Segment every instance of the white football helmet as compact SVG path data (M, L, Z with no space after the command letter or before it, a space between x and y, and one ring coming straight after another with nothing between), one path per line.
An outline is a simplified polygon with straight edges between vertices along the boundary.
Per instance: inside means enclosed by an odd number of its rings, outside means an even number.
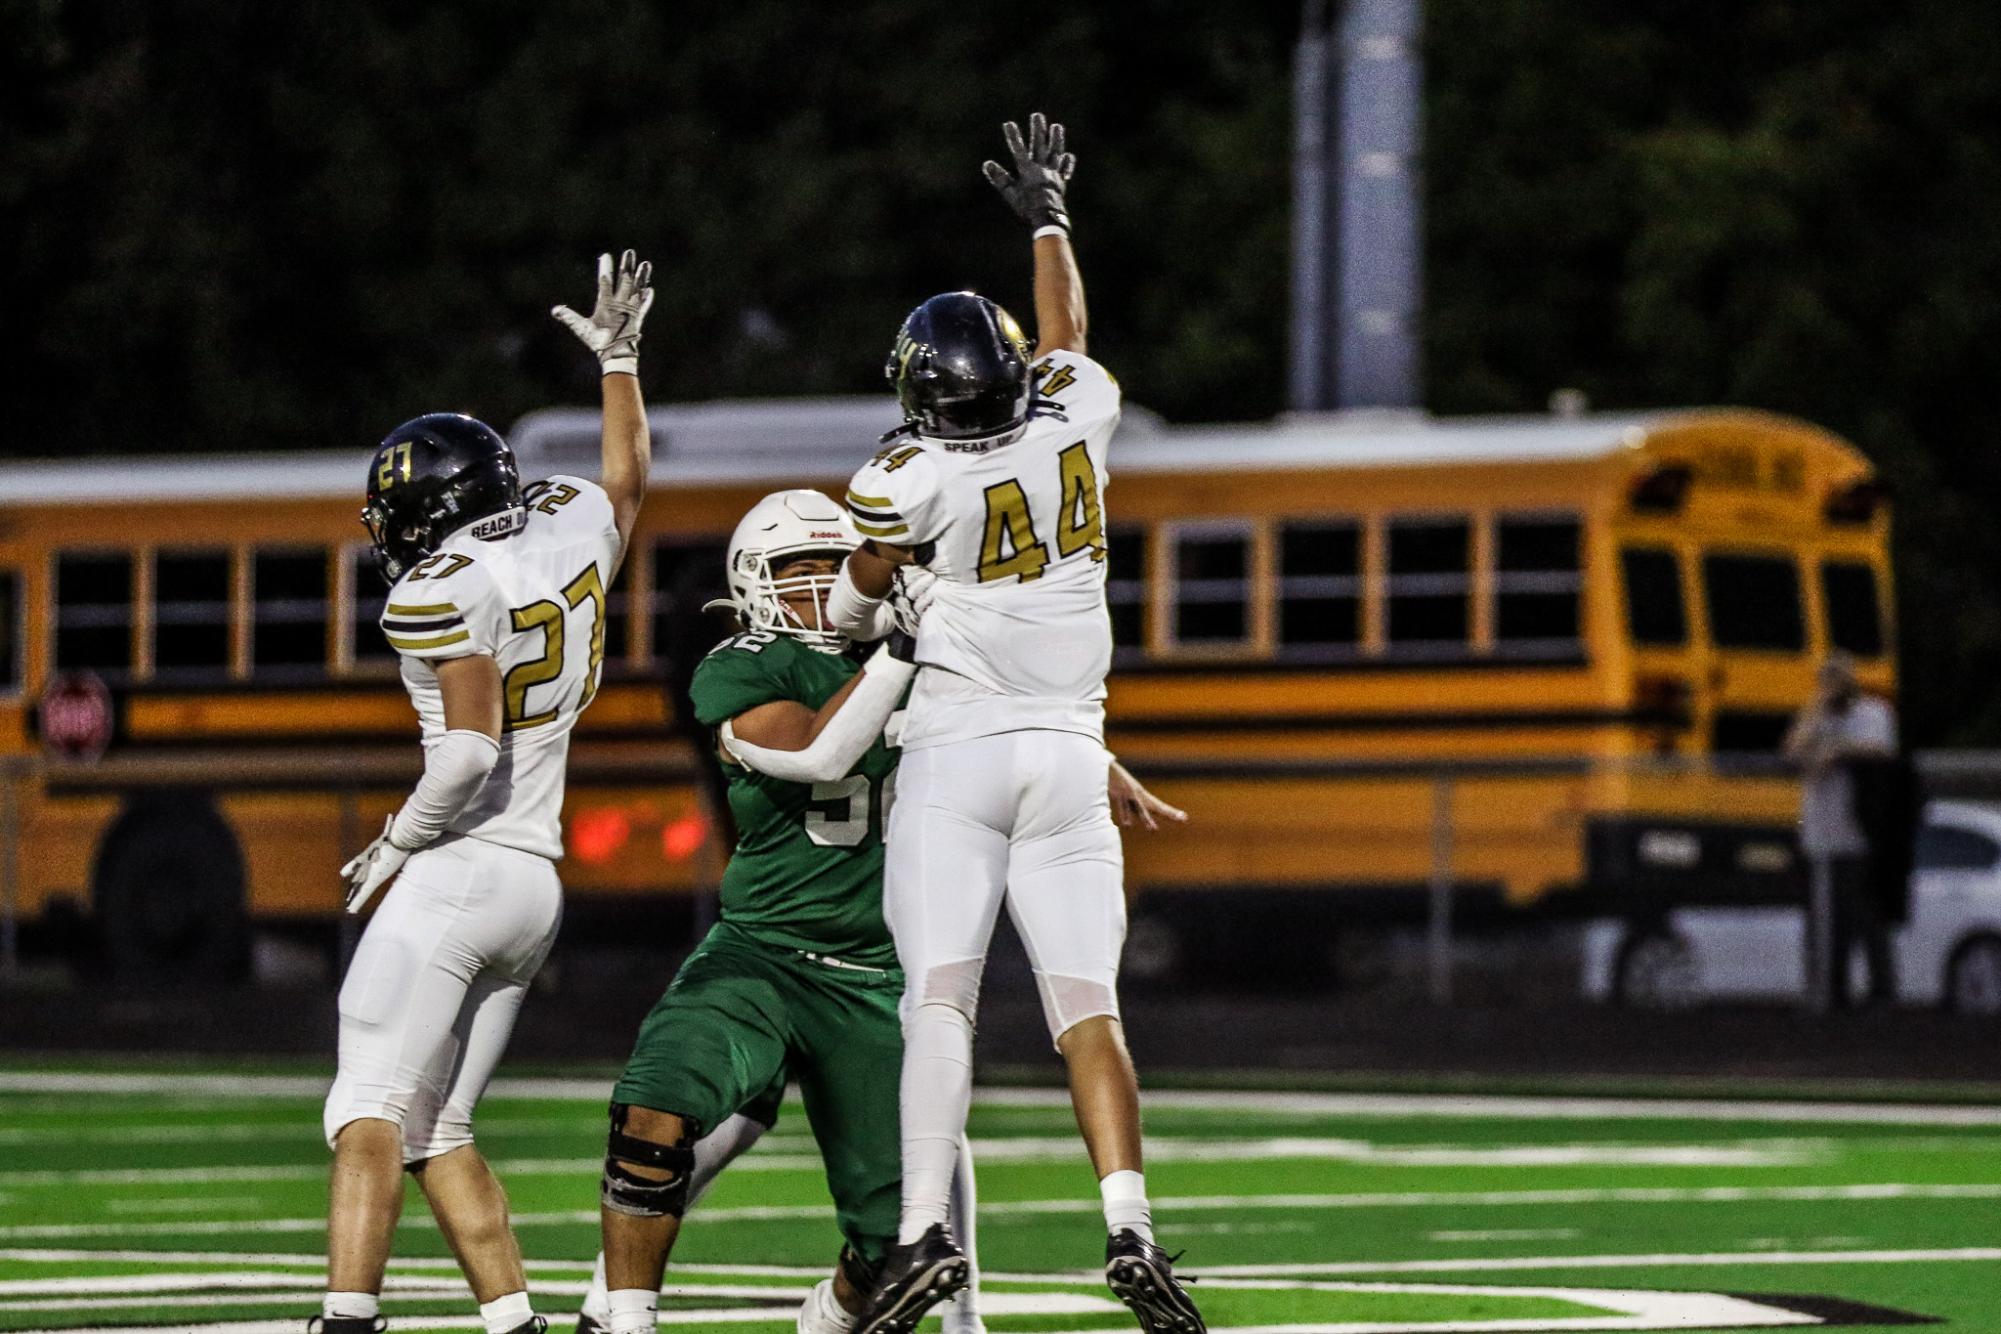
M839 561L860 545L861 538L845 508L824 494L807 488L776 492L760 500L742 519L732 535L727 555L728 601L746 629L795 636L819 651L834 653L847 648L848 638L823 622L824 597L834 584L835 574L776 579L774 571L794 557L823 554ZM812 592L812 624L801 621L781 599L787 593Z

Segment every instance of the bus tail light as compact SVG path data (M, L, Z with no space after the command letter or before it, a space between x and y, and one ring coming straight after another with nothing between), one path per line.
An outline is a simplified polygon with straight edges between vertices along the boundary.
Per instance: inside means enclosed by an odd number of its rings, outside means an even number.
M1823 508L1824 517L1829 524L1865 524L1871 521L1889 498L1888 487L1872 477L1834 488L1829 493Z
M580 810L570 819L570 851L584 864L599 865L609 861L625 846L631 836L631 821L625 812L615 807L597 807Z
M700 850L708 838L709 830L707 821L699 811L691 811L667 823L662 829L662 853L668 861L677 862L689 860Z
M1691 468L1681 464L1664 464L1654 468L1637 478L1632 485L1629 498L1632 509L1638 512L1657 514L1670 514L1679 510L1685 501L1692 478Z

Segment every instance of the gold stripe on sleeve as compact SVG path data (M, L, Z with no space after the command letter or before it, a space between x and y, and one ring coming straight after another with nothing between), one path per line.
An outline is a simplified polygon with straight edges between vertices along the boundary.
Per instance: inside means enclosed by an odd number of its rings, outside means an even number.
M390 603L387 607L387 614L402 616L423 616L457 614L458 610L455 605L448 603L409 605Z
M851 490L847 493L850 505L859 505L865 507L895 511L895 503L892 499L865 496Z
M469 639L469 630L461 629L451 634L431 639L412 639L391 635L384 635L393 648L404 651L421 652L454 644Z
M910 531L906 523L888 527L880 526L855 519L854 524L856 530L866 536L874 538L892 538L902 536L908 536Z

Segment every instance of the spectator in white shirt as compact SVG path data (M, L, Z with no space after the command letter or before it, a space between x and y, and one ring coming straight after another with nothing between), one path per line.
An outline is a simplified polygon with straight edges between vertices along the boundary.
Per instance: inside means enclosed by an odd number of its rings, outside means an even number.
M1856 807L1857 768L1896 759L1896 719L1889 701L1860 689L1852 656L1835 652L1820 667L1815 695L1796 717L1782 745L1785 756L1801 767L1800 842L1813 879L1808 938L1809 995L1823 1006L1843 1006L1849 1001L1846 960L1858 936L1867 951L1871 994L1886 1001L1894 995L1888 914L1873 891L1868 862L1872 849Z

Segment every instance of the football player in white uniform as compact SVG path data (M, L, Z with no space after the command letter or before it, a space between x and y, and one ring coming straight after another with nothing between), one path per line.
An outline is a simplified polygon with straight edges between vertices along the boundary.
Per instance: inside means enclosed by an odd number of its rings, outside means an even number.
M607 598L645 496L651 447L637 375L637 341L652 296L649 267L627 250L620 262L600 257L597 307L588 319L560 306L553 312L599 356L603 370L602 480L560 476L522 489L511 452L498 434L471 417L435 413L398 426L375 451L363 515L390 591L382 624L422 726L424 776L380 837L344 867L353 912L394 879L365 933L341 989L338 1073L325 1103L324 1130L335 1154L330 1187L328 1293L310 1329L323 1334L372 1334L385 1328L378 1298L403 1195L402 1170L416 1177L466 1276L489 1334L537 1334L547 1326L533 1312L503 1190L473 1143L471 1114L506 1044L523 997L553 944L561 917L560 818L571 729L599 685Z
M907 981L901 1100L903 1162L901 1227L855 1334L909 1334L926 1310L964 1284L967 1265L946 1224L953 1163L970 1102L973 1027L981 976L996 915L1004 901L1033 966L1050 1034L1067 1065L1075 1111L1100 1184L1108 1232L1106 1280L1151 1334L1201 1334L1204 1324L1154 1240L1142 1171L1138 1086L1121 1027L1115 980L1125 929L1122 852L1109 798L1102 704L1113 645L1105 597L1104 494L1107 450L1122 408L1117 382L1085 354L1085 303L1063 196L1075 162L1064 146L1064 129L1033 116L1026 141L1012 122L1004 128L1016 170L985 163L987 176L1032 230L1039 346L1033 354L1011 315L969 291L932 297L907 316L887 366L908 423L852 481L847 503L868 543L848 557L829 602L836 627L864 638L900 565L917 563L936 575L935 594L919 627L899 789L886 844L885 913Z

